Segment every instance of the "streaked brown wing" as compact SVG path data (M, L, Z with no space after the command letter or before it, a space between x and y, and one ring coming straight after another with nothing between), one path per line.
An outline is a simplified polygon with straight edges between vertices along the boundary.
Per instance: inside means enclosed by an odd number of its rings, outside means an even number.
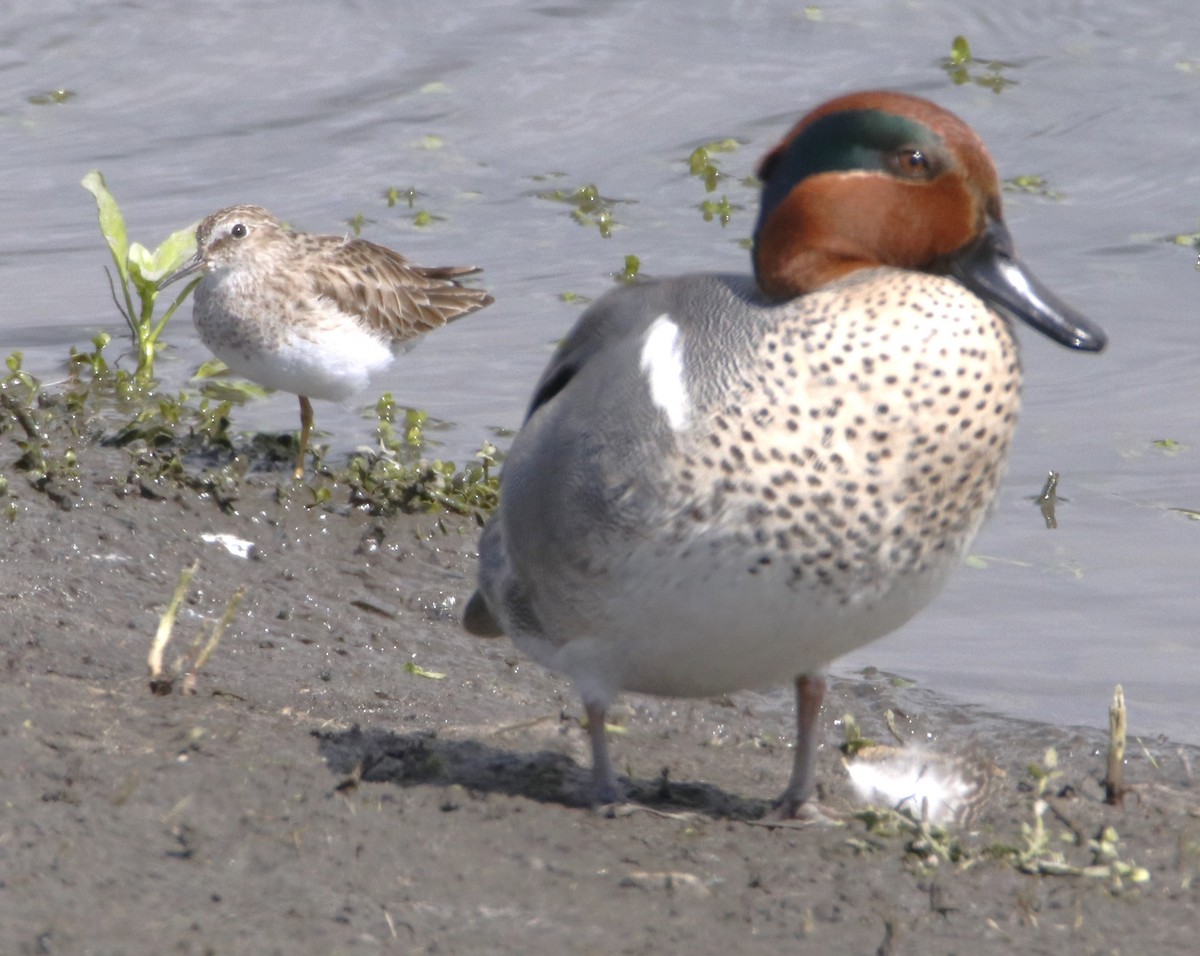
M332 236L303 237L311 248L305 265L315 290L346 312L359 315L366 324L398 341L410 339L484 307L495 300L483 290L463 287L455 279L480 271L474 267L422 267L411 264L406 258L390 249L362 239L343 240Z

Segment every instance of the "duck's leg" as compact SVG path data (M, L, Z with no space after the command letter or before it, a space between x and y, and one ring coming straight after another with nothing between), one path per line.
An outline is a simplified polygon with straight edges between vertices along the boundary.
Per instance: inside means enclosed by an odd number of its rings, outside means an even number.
M595 806L605 806L621 801L621 794L610 760L605 729L606 705L584 702L593 759L592 770L592 798Z
M774 815L784 820L804 815L804 807L813 795L815 787L815 761L818 744L819 716L826 687L825 677L819 674L806 674L795 678L797 703L796 708L797 734L794 749L794 761L791 776L787 786L775 805Z
M301 429L299 441L299 451L293 476L298 480L303 478L305 456L313 424L313 411L310 400L305 396L299 396L301 424Z

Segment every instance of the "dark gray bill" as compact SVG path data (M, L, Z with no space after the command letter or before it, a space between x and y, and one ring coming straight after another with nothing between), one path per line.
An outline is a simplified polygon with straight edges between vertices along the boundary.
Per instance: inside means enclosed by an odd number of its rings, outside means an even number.
M1098 326L1061 301L1034 277L1015 257L1011 237L1003 222L993 219L982 237L950 261L949 273L987 302L1067 347L1097 353L1105 348L1108 338Z
M186 262L179 268L162 279L158 284L158 288L163 288L186 276L193 274L202 268L204 264L204 259L199 249L196 254Z

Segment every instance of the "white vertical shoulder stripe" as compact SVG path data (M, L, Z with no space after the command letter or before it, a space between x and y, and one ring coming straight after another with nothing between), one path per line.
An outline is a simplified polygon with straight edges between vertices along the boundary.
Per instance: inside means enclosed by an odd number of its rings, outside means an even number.
M640 357L640 368L647 378L652 401L666 416L671 427L678 432L686 425L689 408L689 399L684 378L683 353L679 326L665 313L653 320L644 336Z

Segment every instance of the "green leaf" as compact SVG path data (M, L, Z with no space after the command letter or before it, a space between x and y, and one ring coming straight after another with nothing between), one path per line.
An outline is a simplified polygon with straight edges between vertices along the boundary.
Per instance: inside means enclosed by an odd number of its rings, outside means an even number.
M135 241L129 245L127 259L130 273L139 287L144 284L146 271L152 267L153 254L141 244Z
M410 661L405 664L405 671L410 674L421 677L434 680L441 680L447 677L445 673L427 670L414 662Z
M950 63L954 66L959 66L972 60L972 56L969 43L964 36L958 35L953 39L950 57Z
M143 268L143 276L156 283L164 277L178 268L194 253L196 246L195 235L198 222L170 234L156 249L148 266Z
M636 255L630 254L625 256L623 272L620 274L619 279L625 282L633 282L637 275L640 269L640 259Z
M200 365L192 377L198 379L202 379L209 378L226 373L228 369L224 362L218 359L212 359L204 362Z
M127 264L129 250L125 222L119 206L107 187L102 174L97 170L93 170L84 177L80 184L96 198L100 228L109 246L113 258L123 282L128 279Z

